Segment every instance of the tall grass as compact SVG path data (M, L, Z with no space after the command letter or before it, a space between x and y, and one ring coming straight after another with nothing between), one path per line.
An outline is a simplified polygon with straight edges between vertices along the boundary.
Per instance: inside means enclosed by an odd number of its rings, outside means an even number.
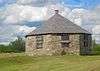
M72 55L56 56L29 56L21 54L22 55L18 54L9 54L5 55L7 54L3 54L1 55L0 56L0 71L100 71L100 56L82 56Z

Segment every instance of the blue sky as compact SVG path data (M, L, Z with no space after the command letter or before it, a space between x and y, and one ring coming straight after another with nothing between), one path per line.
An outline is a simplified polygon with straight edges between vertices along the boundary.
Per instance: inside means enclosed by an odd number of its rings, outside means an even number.
M100 0L63 0L66 4L77 5L81 5L81 7L86 8L93 8L98 5L100 4Z
M40 27L43 21L50 17L55 12L52 10L57 9L59 9L61 13L60 14L65 17L67 18L76 24L93 33L93 39L94 37L99 44L100 42L100 33L99 29L100 25L99 23L100 15L99 16L100 8L100 0L0 0L0 30L0 43L4 43L12 41L16 39L16 35L17 36L19 35L23 37L31 31L38 27Z
M58 0L58 2L62 3L63 1L64 4L71 5L74 7L74 5L81 5L81 7L86 8L93 8L98 5L100 4L100 0ZM6 5L16 3L18 1L16 0L0 0L0 7L2 7ZM45 2L46 2L46 0L42 0ZM40 3L40 0L39 1Z
M0 0L0 5L1 7L7 4L11 4L16 2L16 0Z

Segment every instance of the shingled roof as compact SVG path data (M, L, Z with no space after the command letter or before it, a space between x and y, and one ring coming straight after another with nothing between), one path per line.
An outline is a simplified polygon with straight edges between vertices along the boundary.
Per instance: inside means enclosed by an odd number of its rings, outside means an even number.
M44 21L44 22L40 28L38 28L35 30L29 33L28 35L34 35L41 34L45 34L58 33L81 33L92 34L90 33L79 26L75 24L69 20L65 18L58 13L60 11L56 10L55 11L55 15L51 17L51 18L46 21Z

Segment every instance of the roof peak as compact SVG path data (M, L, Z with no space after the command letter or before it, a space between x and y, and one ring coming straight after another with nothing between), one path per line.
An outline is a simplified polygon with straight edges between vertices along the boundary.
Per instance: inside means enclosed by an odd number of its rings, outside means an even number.
M55 14L58 14L59 12L59 10L55 10Z

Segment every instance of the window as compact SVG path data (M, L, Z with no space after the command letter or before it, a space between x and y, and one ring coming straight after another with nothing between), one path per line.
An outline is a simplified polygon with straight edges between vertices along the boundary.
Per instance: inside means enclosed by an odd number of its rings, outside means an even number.
M84 47L88 47L88 35L86 34L84 34Z
M44 43L36 43L36 48L38 49L42 48L43 44Z
M86 33L84 36L84 37L85 42L88 38L88 35Z
M68 43L69 39L69 35L67 34L61 34L61 47L64 48L69 47L69 41Z
M61 47L64 48L69 47L69 43L63 42L62 44L61 42Z
M67 34L61 34L61 40L66 41L64 40L69 40L69 35Z
M84 41L84 47L87 47L88 46L88 42Z
M36 35L36 48L39 49L43 47L43 36L42 35L38 35L37 37Z
M43 36L42 35L38 35L37 37L36 35L36 41L39 42L43 41Z

